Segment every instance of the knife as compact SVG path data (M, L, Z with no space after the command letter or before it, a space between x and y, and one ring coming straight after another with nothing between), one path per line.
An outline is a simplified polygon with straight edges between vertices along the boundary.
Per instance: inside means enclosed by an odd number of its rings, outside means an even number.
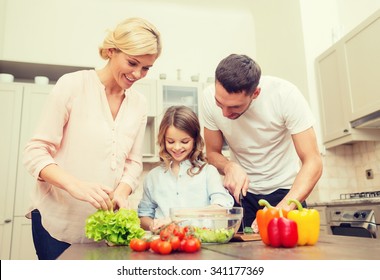
M240 202L239 202L241 206L243 209L243 216L241 220L242 224L241 223L242 227L242 231L244 234L244 227L245 229L244 220L244 211L243 200L244 200L243 196L242 191L240 191L239 198Z

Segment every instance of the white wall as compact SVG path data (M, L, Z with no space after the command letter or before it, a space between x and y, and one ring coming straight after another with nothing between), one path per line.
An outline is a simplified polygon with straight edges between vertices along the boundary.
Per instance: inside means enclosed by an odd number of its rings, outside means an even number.
M166 72L169 79L176 79L176 69L182 69L183 79L189 81L192 74L200 73L201 81L205 81L208 76L213 76L217 63L228 54L232 52L239 52L254 55L255 49L252 14L243 5L239 5L239 0L235 1L236 6L231 6L228 1L215 1L215 5L211 5L212 1L205 5L202 1L137 0L0 0L6 1L5 26L3 48L0 59L41 63L99 67L105 63L98 56L97 48L104 38L106 30L113 27L124 18L135 16L144 17L156 25L163 36L163 53L147 77L157 78L159 72Z

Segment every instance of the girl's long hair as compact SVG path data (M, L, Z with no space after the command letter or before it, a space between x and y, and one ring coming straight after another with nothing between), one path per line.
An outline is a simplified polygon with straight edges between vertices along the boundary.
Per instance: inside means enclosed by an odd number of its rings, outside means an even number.
M199 120L197 116L189 107L183 106L170 106L166 111L163 117L159 128L157 144L159 145L159 153L160 159L163 163L167 171L169 169L172 158L170 154L166 149L165 140L165 135L167 130L170 126L174 126L176 128L185 132L194 139L194 145L192 150L189 156L189 161L191 162L191 166L187 172L191 176L193 176L200 173L206 163L205 156L203 152L204 146L204 142L202 137L200 134L200 125Z

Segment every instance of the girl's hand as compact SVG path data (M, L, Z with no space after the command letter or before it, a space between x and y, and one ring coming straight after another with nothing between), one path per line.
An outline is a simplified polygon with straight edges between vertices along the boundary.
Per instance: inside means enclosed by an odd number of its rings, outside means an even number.
M173 221L169 218L163 218L161 219L154 219L151 225L150 226L150 231L154 232L158 230L159 228L172 222Z

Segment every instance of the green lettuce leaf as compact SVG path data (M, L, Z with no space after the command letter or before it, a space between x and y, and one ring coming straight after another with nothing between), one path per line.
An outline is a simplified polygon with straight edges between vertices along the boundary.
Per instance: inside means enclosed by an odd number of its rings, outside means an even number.
M85 233L87 238L97 241L105 240L115 245L129 245L132 238L140 238L144 236L145 232L140 226L140 221L137 214L136 210L124 209L119 209L117 212L100 210L89 216L86 220Z

